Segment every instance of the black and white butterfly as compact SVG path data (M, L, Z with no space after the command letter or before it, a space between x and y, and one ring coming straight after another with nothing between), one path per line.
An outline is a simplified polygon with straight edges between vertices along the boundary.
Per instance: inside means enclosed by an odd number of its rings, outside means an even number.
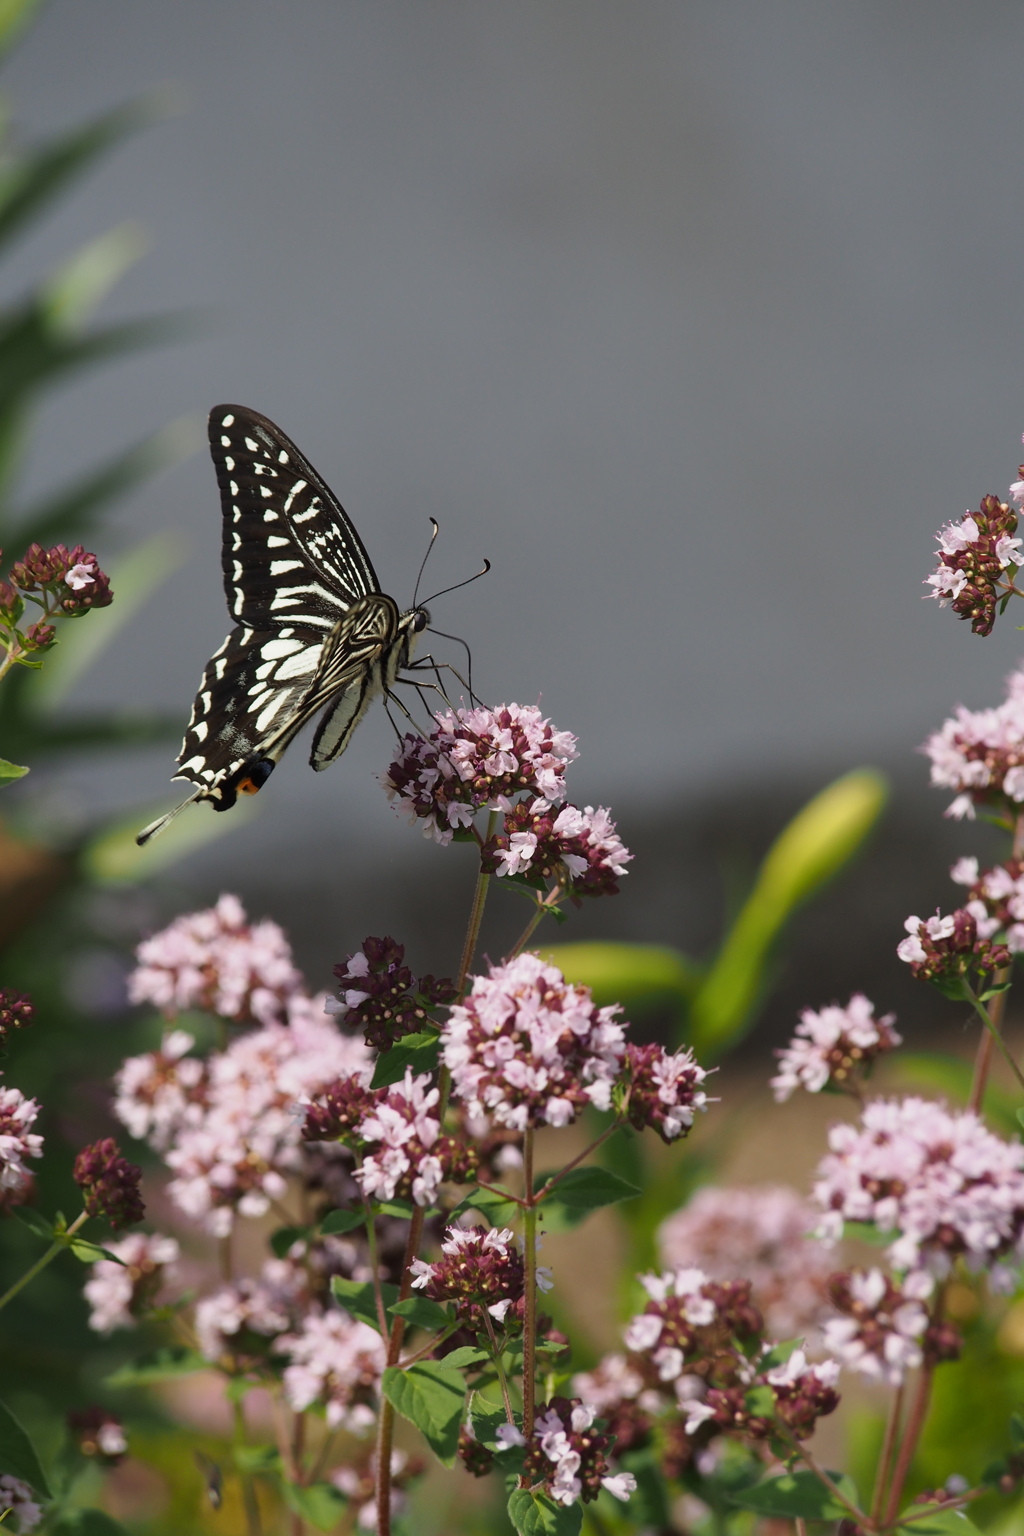
M404 613L381 589L363 545L337 498L281 429L258 412L235 405L218 405L209 416L209 441L223 503L222 563L228 607L237 624L206 667L181 748L176 777L196 786L182 803L137 834L142 846L187 805L207 799L220 812L233 806L239 793L257 793L294 737L319 710L325 709L312 742L310 765L319 772L343 752L374 696L389 695L400 672L410 665L416 640L430 620L422 604Z

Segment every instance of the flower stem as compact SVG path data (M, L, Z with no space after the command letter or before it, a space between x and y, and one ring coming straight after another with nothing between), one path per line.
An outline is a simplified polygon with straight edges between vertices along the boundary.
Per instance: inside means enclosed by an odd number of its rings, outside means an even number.
M498 1346L491 1319L485 1310L481 1309L492 1350L492 1358L499 1381L508 1423L514 1426L514 1418L508 1386L507 1377L501 1362L501 1352Z
M510 960L516 958L524 948L538 926L543 917L553 908L564 893L564 887L559 882L542 898L538 897L534 912L522 933L506 957Z
M466 985L478 942L484 908L492 876L482 869L478 875L456 983L457 995L456 1000L460 1002L466 990ZM488 836L490 836L496 813L491 812L488 823Z
M523 1150L524 1168L524 1264L525 1306L523 1348L523 1433L527 1440L532 1436L534 1425L536 1358L536 1312L537 1202L533 1192L534 1172L534 1131L531 1125L525 1130Z
M82 1211L74 1221L46 1251L0 1298L0 1310L25 1286L50 1264L55 1257L68 1246L67 1239L77 1232L88 1218L87 1212Z
M830 1476L817 1462L813 1455L799 1439L777 1417L774 1422L775 1431L779 1438L785 1441L808 1468L829 1491L854 1522L859 1531L870 1527L871 1522L861 1510L845 1496Z
M1001 1034L997 1023L984 1004L972 992L971 997L972 1004L989 1033L989 1037L998 1047L1001 1053L1013 1072L1020 1086L1024 1090L1024 1075L1007 1046ZM1000 994L994 1001L998 1001L1007 994Z
M885 1524L890 1524L897 1515L905 1482L908 1475L929 1408L934 1370L934 1364L925 1364L921 1369L913 1402L910 1411L897 1458L884 1519Z
M394 1409L389 1400L383 1398L378 1426L376 1479L377 1523L378 1536L391 1536L391 1458L394 1422ZM410 1267L419 1250L424 1222L424 1209L417 1205L411 1218L402 1268L398 1301L404 1300L411 1294L412 1282ZM406 1321L397 1315L393 1320L386 1362L389 1367L399 1363Z
M1009 992L1005 991L993 998L989 1013L993 1030L984 1034L979 1041L968 1108L975 1113L980 1114L992 1058L994 1037L1001 1037L1001 1028ZM1017 860L1024 855L1024 811L1015 817L1011 856ZM996 974L996 982L1001 985L1009 982L1012 972L1010 967Z
M565 1176L606 1141L619 1127L617 1123L613 1123L596 1139L552 1176L536 1195L536 1201L538 1205L545 1199L560 1181Z
M871 1521L877 1524L880 1517L887 1484L892 1467L892 1460L901 1418L904 1398L904 1388L901 1382L894 1395L886 1427L871 1505Z
M258 1500L253 1478L250 1472L240 1470L239 1474L241 1483L246 1520L246 1525L249 1536L261 1536L261 1524ZM243 1403L237 1400L233 1406L235 1448L240 1449L247 1444L247 1435Z
M379 1328L382 1338L386 1338L388 1334L388 1326L384 1303L382 1286L379 1270L378 1249L375 1226L375 1219L368 1200L363 1197L367 1217L366 1224L368 1251Z

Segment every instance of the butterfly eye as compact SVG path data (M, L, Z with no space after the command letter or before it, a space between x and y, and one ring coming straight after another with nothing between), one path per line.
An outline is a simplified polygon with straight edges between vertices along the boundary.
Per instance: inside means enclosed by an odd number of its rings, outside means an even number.
M422 633L428 626L430 617L428 612L424 607L416 610L413 620L412 628L415 633Z

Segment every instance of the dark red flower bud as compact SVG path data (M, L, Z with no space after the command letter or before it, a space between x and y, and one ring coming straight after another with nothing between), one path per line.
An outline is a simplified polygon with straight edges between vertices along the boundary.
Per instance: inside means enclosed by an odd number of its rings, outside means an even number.
M73 1177L83 1191L85 1209L90 1216L104 1215L115 1230L135 1224L143 1219L145 1209L139 1190L142 1171L123 1157L114 1139L108 1137L82 1149L75 1160Z

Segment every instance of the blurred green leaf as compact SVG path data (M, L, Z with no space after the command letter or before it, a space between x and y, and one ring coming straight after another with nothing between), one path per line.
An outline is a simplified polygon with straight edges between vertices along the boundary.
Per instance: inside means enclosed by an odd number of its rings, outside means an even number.
M908 1536L969 1536L979 1528L971 1521L963 1511L937 1509L922 1516L921 1504L910 1506L901 1513L898 1520L908 1522L897 1527Z
M287 1506L305 1521L322 1531L333 1531L344 1514L348 1502L343 1494L330 1483L315 1483L302 1486L297 1486L283 1479L280 1486Z
M47 1500L51 1497L49 1486L37 1454L29 1437L12 1412L4 1403L0 1402L0 1471L21 1479Z
M898 1084L903 1091L925 1089L942 1095L960 1106L966 1106L969 1100L974 1074L973 1062L947 1053L935 1052L901 1052L892 1057L887 1066L886 1083ZM984 1105L985 1113L1002 1135L1014 1135L1019 1129L1016 1096L1006 1092L990 1080L986 1086Z
M620 1001L628 1012L670 1003L678 1005L686 1002L700 984L702 972L696 963L672 948L647 944L595 941L545 947L541 956L558 967L569 982L590 987L597 1007Z
M353 1316L379 1330L375 1288L371 1281L360 1282L335 1275L331 1281L331 1291L342 1306ZM398 1301L399 1289L394 1283L382 1282L381 1287L383 1302L386 1312Z
M766 1517L817 1520L836 1520L846 1517L847 1510L811 1471L803 1471L770 1478L753 1486L732 1492L730 1502L741 1507L754 1510ZM856 1506L857 1490L851 1479L843 1474L829 1471L828 1475L846 1499Z
M20 779L26 775L29 771L28 767L19 766L0 757L0 786Z
M456 1222L460 1216L469 1211L477 1212L495 1226L500 1227L517 1218L520 1209L514 1201L504 1199L499 1195L489 1190L475 1190L465 1197L450 1213L448 1219L450 1223Z
M859 849L881 813L887 796L886 781L878 772L866 769L850 772L816 795L783 830L764 859L752 890L692 1003L690 1041L703 1058L718 1056L746 1033L765 987L764 973L775 941L794 910L837 873Z
M258 814L253 797L237 804L229 814L202 814L206 807L194 807L170 824L162 834L141 849L134 841L140 828L164 807L148 813L139 812L104 829L90 839L82 851L81 868L94 883L106 886L126 886L138 884L223 835L239 828Z
M594 1210L639 1196L641 1190L607 1169L599 1166L575 1168L561 1178L544 1201L542 1209L546 1219L552 1212L552 1208L560 1212L567 1226L577 1225ZM552 1174L541 1174L535 1181L535 1189L539 1190Z
M200 424L189 417L181 418L128 449L112 457L99 467L20 513L6 537L9 543L14 538L49 546L56 542L85 543L99 516L108 506L162 469L190 456L203 439Z
M181 566L187 553L187 543L180 534L167 530L154 535L127 555L106 565L116 601L111 607L88 615L88 622L76 625L74 633L50 658L34 692L35 706L42 711L51 710L66 700L80 678L112 643L148 600L153 592Z
M78 335L96 308L120 279L145 254L146 242L139 226L130 221L105 232L83 246L64 262L39 290L39 303L50 330L61 335Z
M417 1295L396 1303L387 1309L390 1315L400 1317L413 1326L429 1331L439 1330L447 1326L451 1320L443 1307L426 1297Z
M56 1526L52 1527L52 1536L129 1536L126 1527L101 1510L94 1508L74 1511L62 1516Z
M162 109L156 95L125 105L65 134L56 137L36 148L11 154L0 168L0 242L9 240L28 222L39 214L99 157L120 140L156 118ZM7 46L10 29L34 8L35 0L0 0L0 49Z
M465 1345L450 1351L444 1356L444 1362L453 1368L463 1369L486 1363L490 1358L485 1351L473 1346Z
M365 1225L367 1218L365 1212L337 1209L329 1212L323 1219L320 1226L320 1230L323 1235L341 1234L349 1232Z
M148 1385L209 1369L209 1362L196 1352L182 1346L166 1347L140 1356L134 1361L125 1363L106 1379L107 1386L118 1387Z
M30 20L40 0L0 0L0 52L7 52Z

